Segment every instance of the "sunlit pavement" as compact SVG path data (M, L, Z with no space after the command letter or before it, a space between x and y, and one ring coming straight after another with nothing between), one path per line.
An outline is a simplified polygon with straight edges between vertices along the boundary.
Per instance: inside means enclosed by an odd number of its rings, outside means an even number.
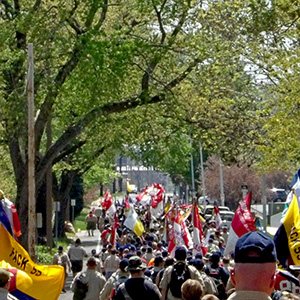
M87 231L83 231L79 232L76 234L76 238L80 238L82 243L82 245L86 250L89 257L91 254L91 250L96 248L97 254L100 250L100 234L98 230L94 230L94 236L88 236L88 235ZM72 273L69 273L66 282L66 293L61 293L59 300L72 300L73 298L73 294L70 288L70 285L72 281ZM85 270L86 266L87 257L84 261L84 268ZM64 250L67 251L67 249Z

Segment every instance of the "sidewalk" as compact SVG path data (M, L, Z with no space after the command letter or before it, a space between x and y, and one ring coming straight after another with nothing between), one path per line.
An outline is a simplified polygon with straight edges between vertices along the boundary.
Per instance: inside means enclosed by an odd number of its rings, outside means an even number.
M101 251L100 243L101 237L100 239L100 234L99 230L95 230L94 232L94 236L88 236L88 234L86 230L76 233L76 237L73 239L80 238L83 247L86 249L88 256L91 256L91 251L92 249L96 249L97 253ZM58 299L59 300L72 300L73 298L73 294L70 288L70 285L73 279L72 277L72 273L68 273L68 275L66 281L66 288L67 292L66 293L62 293ZM84 269L86 268L86 264L87 258L86 258L83 263ZM66 248L65 251L67 250Z

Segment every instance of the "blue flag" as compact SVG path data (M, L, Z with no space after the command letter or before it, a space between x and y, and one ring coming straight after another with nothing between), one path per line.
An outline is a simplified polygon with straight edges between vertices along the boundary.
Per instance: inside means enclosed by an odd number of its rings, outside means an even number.
M10 222L4 210L2 203L2 201L0 201L0 221L4 226L8 232L12 235L12 230Z

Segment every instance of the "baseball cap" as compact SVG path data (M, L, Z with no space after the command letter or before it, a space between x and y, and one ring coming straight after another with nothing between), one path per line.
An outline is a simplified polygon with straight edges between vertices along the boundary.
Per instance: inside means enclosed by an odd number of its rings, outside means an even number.
M131 256L128 261L128 265L127 270L130 271L139 271L143 270L147 268L146 264L142 261L140 257L136 256Z
M122 270L126 270L125 269L128 265L128 259L125 258L121 260L119 264L119 268Z
M176 248L175 253L175 259L178 260L185 260L187 256L187 249L185 247L181 246L180 246Z
M13 278L13 274L8 271L8 270L4 268L0 268L0 282L2 283L6 283L12 276Z
M252 231L239 238L235 247L234 259L236 263L265 263L276 262L277 259L276 250L273 240L266 234L262 232L256 231Z

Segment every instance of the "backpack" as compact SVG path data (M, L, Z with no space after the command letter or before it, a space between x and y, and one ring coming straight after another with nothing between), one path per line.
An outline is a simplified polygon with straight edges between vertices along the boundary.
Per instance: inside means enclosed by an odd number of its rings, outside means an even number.
M111 295L111 299L113 300L115 297L115 295L118 289L121 284L126 282L129 277L129 275L123 275L117 274L119 275L113 275L113 276L116 280L113 286L113 289Z
M157 275L158 275L159 271L157 271L151 270L151 274L150 277L153 283L155 283Z
M221 273L220 275L221 267L213 268L210 266L208 266L208 274L207 274L214 282L216 286L218 291L218 295L219 299L227 299L223 297L226 297L226 288L222 280L221 279Z
M177 298L181 298L181 287L182 285L186 280L191 278L190 271L188 267L185 263L180 262L178 263L177 263L172 267L170 284L169 285L170 290L173 296Z
M119 288L121 291L125 299L126 300L133 300L128 293L126 287L125 288L125 283L121 283L123 284L120 284Z
M81 273L80 275L75 278L74 283L74 291L73 300L81 300L85 298L86 294L88 291L88 285L82 282L82 279L85 277L85 273Z

